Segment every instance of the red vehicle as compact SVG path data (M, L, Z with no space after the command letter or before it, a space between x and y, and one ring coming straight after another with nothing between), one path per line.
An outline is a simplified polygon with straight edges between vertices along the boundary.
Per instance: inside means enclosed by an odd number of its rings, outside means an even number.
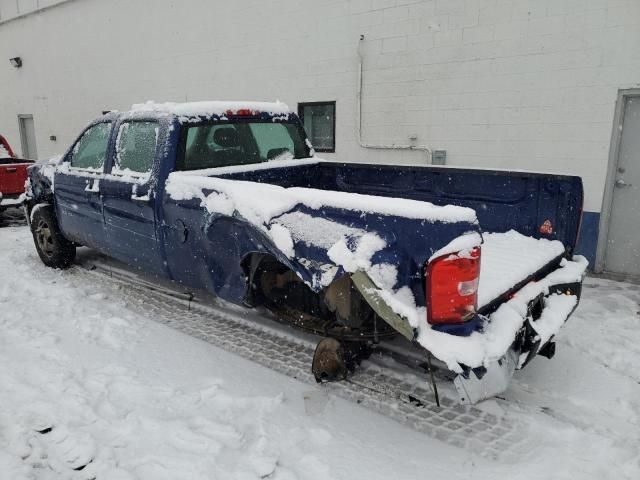
M27 168L35 162L31 160L17 159L9 144L4 137L0 134L0 212L10 207L17 207L21 205L23 201L27 176Z

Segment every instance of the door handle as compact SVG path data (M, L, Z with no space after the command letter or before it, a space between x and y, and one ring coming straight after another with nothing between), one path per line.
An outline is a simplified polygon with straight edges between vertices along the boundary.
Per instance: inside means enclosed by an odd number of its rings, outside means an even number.
M631 184L629 184L625 182L621 179L617 179L619 180L616 180L615 185L617 188L624 188L634 186Z
M140 184L134 183L132 187L131 200L138 202L142 202L146 203L151 201L152 197L152 192L148 187L144 189L140 188ZM144 190L140 193L139 190ZM145 191L143 191L146 190L146 194Z
M13 167L9 167L4 170L8 173L15 173L17 170L17 168Z
M150 195L140 195L140 196L134 193L132 193L131 198L131 200L139 202L149 202L151 199Z
M100 188L99 179L91 179L89 180L88 180L85 188L85 192L95 193L99 193L100 192Z

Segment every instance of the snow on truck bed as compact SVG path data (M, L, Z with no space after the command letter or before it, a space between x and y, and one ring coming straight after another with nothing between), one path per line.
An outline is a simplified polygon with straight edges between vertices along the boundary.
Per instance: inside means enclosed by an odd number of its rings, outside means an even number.
M174 172L169 175L166 190L174 200L201 198L207 210L213 213L227 213L231 207L248 220L257 225L268 224L270 220L292 209L298 204L303 204L311 208L331 207L376 214L400 216L406 218L432 221L477 223L475 211L469 208L450 205L438 206L428 202L397 198L297 187L287 188L271 184L237 180L233 180L181 172ZM292 166L301 165L298 161L280 161L280 163ZM203 194L203 189L217 191L207 197ZM213 194L214 203L208 201Z

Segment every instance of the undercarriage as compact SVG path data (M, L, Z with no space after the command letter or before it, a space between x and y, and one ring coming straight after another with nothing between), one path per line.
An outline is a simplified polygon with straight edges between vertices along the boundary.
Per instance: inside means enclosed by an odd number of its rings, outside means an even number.
M371 351L371 346L397 335L395 330L379 316L359 292L349 274L340 277L318 293L311 290L295 273L272 257L263 256L252 259L249 272L250 292L247 297L251 306L263 306L270 310L280 321L314 334L326 337L318 343L315 353L312 368L316 381L321 382L345 379L348 373L353 371L360 361L368 357Z

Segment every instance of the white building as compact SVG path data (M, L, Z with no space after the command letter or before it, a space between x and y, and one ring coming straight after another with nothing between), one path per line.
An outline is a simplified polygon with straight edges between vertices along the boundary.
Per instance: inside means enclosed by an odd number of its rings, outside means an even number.
M628 153L640 150L639 108L640 78L640 0L192 0L0 0L0 132L25 154L41 158L64 151L86 123L106 110L126 108L143 100L170 101L213 99L281 100L294 107L306 102L324 102L305 109L307 126L316 144L326 147L323 156L346 161L430 163L433 150L446 151L446 164L455 166L539 170L581 175L586 189L585 214L580 250L594 260L599 239L598 268L640 274L640 239L629 240L629 232L640 234L640 188L613 188L615 180L640 184L640 153L632 160ZM635 256L633 267L625 268L622 254ZM410 146L414 149L370 147ZM442 152L432 158L441 163ZM359 138L358 117L363 123ZM618 130L625 116L625 129Z

